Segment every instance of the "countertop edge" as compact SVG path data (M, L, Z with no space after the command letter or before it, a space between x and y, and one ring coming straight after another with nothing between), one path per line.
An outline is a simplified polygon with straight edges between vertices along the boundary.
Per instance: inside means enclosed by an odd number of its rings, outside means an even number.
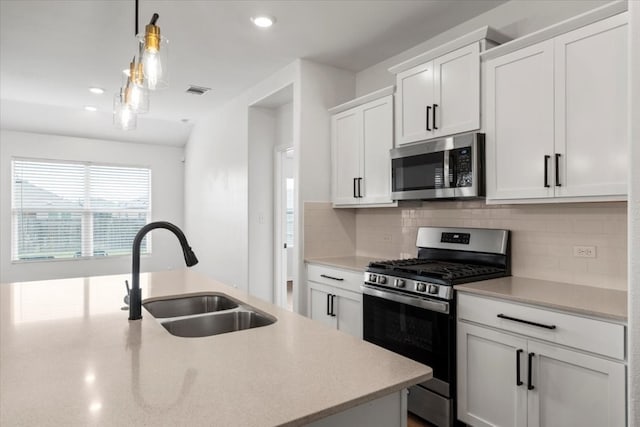
M308 424L356 407L360 405L397 392L403 389L428 380L433 377L432 370L430 367L431 372L413 380L406 380L396 385L385 388L372 393L367 394L331 407L321 411L316 412L281 425L278 427L300 427Z
M346 256L344 257L310 257L304 259L304 263L320 265L352 271L358 273L365 273L368 263L371 261L377 260L377 258L368 257L352 256ZM355 261L360 258L361 262L360 264L364 263L366 265L353 265L353 263L344 263L344 260L350 258ZM340 262L341 259L343 262Z

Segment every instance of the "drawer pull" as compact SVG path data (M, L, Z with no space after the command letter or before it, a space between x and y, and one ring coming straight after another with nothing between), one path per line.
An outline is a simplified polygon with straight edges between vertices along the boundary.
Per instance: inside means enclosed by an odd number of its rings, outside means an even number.
M556 325L548 325L530 321L507 316L501 313L497 315L497 317L502 319L509 320L534 326L535 326L551 330L556 329Z
M323 274L319 275L324 278L325 278L338 281L342 281L344 280L343 278L339 278Z

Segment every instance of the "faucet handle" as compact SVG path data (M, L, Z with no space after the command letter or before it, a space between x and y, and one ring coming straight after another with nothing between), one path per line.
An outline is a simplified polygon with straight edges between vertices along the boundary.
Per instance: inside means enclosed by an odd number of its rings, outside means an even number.
M130 289L129 285L128 280L125 280L125 285L127 293L124 298L124 303L128 305L129 305L130 299Z

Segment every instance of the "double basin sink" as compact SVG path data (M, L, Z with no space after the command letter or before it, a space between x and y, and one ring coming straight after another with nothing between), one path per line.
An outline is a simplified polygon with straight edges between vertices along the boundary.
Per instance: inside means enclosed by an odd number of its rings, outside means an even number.
M173 335L181 337L201 337L214 335L270 325L276 322L276 318L224 294L216 292L202 293L149 299L143 302L143 306L152 316L158 320L167 331Z

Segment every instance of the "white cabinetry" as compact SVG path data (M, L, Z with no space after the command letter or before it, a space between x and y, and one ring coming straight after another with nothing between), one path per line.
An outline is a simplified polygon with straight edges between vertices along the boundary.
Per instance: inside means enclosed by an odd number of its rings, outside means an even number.
M625 393L624 326L607 322L514 303L459 293L458 298L458 419L472 426L612 426L625 426Z
M356 337L362 338L362 294L359 290L363 280L362 275L355 272L307 263L307 273L309 293L309 317L320 322Z
M611 199L624 199L626 193L627 153L627 13L622 13L505 54L500 54L508 45L495 49L485 62L487 196L488 200L502 200L538 202L542 198L555 201L575 201L577 197L597 197Z
M397 88L396 101L396 144L401 145L452 134L478 129L480 125L480 63L479 58L480 42L476 42L462 48L397 74L396 79Z
M393 86L331 109L330 112L335 113L332 118L332 157L333 199L334 206L360 207L371 206L393 206L398 204L391 199L390 161L389 152L393 145Z

